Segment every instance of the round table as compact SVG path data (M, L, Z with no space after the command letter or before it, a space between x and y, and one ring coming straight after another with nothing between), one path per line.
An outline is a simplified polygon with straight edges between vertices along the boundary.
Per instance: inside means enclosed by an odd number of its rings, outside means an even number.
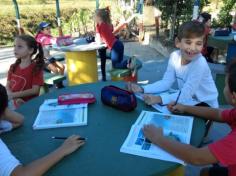
M208 37L208 41L207 41L209 46L212 46L217 48L221 50L227 50L228 44L234 40L234 36L235 35L231 34L228 36L210 36Z
M60 46L52 46L51 50L61 51L65 52L65 55L67 67L67 71L68 83L71 87L71 85L76 85L86 83L91 83L96 82L98 81L97 64L97 57L96 50L102 48L106 47L106 45L93 42L94 43L88 43L87 44L86 39L82 38L83 39L78 39L74 40L74 44L68 46L64 46L58 47Z
M26 103L17 110L25 116L25 122L23 126L9 133L1 135L2 140L5 142L15 156L24 164L43 156L58 147L63 142L60 140L54 140L50 138L53 136L69 136L72 134L78 134L89 139L83 147L65 158L55 166L48 171L47 175L59 176L72 175L84 175L88 176L101 175L132 175L139 176L156 174L157 175L165 175L171 172L180 166L179 164L175 163L142 157L123 153L120 152L120 148L127 136L133 123L134 123L142 110L156 111L152 108L145 105L142 101L138 100L138 104L136 110L129 112L123 112L112 108L102 104L100 97L100 92L102 87L112 84L120 87L124 87L124 83L120 82L98 82L100 83L87 84L69 87L47 94L38 97ZM42 104L45 99L56 98L61 94L66 93L77 93L80 92L93 92L97 99L96 103L88 105L88 125L84 126L39 130L33 130L32 127L34 121L38 113L39 106ZM204 121L196 117L194 121L191 140L191 145L198 146L202 140L205 130L205 125Z

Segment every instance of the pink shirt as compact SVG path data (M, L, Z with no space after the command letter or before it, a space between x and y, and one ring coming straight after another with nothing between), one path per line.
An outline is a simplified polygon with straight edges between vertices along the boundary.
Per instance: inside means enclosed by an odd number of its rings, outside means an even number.
M41 43L41 44L43 47L47 45L51 45L53 40L55 39L50 35L45 34L41 32L39 32L35 37L36 41L40 43Z
M225 122L230 126L232 130L228 135L221 139L213 143L208 146L209 149L221 164L228 167L229 175L230 176L235 176L236 174L236 108L228 110L224 110L222 113L222 117Z

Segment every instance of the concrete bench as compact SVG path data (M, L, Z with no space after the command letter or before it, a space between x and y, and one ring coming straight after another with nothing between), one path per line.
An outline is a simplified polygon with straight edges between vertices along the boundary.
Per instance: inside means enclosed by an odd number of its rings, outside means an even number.
M50 85L54 85L61 82L66 79L66 76L65 75L61 75L50 73L45 71L44 74L44 86L41 87L40 91L40 95L45 93L49 92L49 87Z
M65 59L64 55L60 54L56 54L58 55L53 55L53 57L54 57L56 61L61 62L59 61L64 61Z
M137 59L136 62L136 69L137 67L136 74L134 75L132 75L132 70L130 69L116 69L114 68L110 70L110 74L112 82L113 81L124 81L137 82L138 78L138 70L142 68L142 63L141 61Z

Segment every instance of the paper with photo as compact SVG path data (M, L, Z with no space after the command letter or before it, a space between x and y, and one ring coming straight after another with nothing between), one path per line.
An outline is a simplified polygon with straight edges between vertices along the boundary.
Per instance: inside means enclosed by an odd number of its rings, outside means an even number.
M158 159L167 161L176 162L184 165L183 161L170 154L164 150L153 144L144 136L142 129L144 124L152 124L159 127L163 127L163 132L165 136L174 140L184 143L189 144L190 142L192 128L193 122L193 118L189 116L181 116L152 112L146 111L142 111L139 117L133 125L127 137L120 150L122 152L150 158Z
M58 99L49 99L44 101L44 103L40 106L39 111L39 112L33 125L33 129L41 129L54 128L63 127L76 126L87 125L87 104L82 104L62 105L58 105L57 100Z
M160 112L168 114L172 114L171 113L168 109L166 105L162 106L164 105L157 104L153 104L155 105L152 105L152 107ZM169 94L178 92L176 91L178 90L170 89L169 91L163 92L152 94L149 95L159 96L165 94ZM143 100L143 95L145 94L141 93L135 93L136 97L142 100Z

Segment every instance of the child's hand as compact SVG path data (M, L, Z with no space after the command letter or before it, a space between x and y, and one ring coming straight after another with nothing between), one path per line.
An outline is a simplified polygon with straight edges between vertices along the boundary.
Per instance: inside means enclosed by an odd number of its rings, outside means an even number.
M25 103L25 101L23 99L19 98L15 100L16 106L19 107Z
M162 103L162 100L160 96L149 95L145 94L143 97L145 103L149 105L152 105Z
M167 106L169 110L170 111L174 113L178 113L181 114L185 112L185 106L181 104L175 104L175 102L171 102L171 103L167 105L169 106Z
M157 143L154 141L159 141L157 140L164 136L163 133L163 132L162 128L158 128L153 125L144 125L143 130L145 137L149 139L152 143Z
M62 152L64 156L71 154L73 152L83 145L84 145L85 142L81 140L78 140L80 136L76 135L73 135L71 136L67 139L65 141L59 148L60 152Z
M137 93L143 93L144 91L144 89L140 86L136 84L129 82L127 84L127 89L132 92Z

